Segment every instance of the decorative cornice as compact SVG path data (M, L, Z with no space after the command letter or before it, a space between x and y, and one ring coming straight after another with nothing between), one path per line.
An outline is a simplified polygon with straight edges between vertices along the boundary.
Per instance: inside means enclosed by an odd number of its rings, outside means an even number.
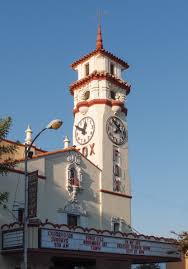
M82 205L77 201L73 200L74 201L68 201L65 206L63 212L70 214L72 214L80 216L87 216L87 212L83 209Z
M130 91L131 87L128 83L123 81L123 80L117 78L113 75L110 74L106 72L102 72L94 71L89 75L84 78L79 80L75 82L70 85L70 91L73 96L74 89L75 90L89 83L90 81L95 80L107 80L120 87L125 90L126 90L126 95L128 95Z
M55 229L63 229L61 230L80 232L80 230L89 234L94 234L105 235L129 238L132 239L140 239L144 240L157 241L163 243L169 243L178 244L177 240L176 240L172 238L158 237L151 235L147 235L134 233L132 232L128 233L124 233L119 231L118 232L114 232L109 230L101 230L93 228L85 228L81 226L71 226L71 227L65 224L60 224L49 222L47 218L45 222L40 222L40 220L38 224L28 224L28 226L31 226L45 228L50 228L50 226ZM10 229L17 229L23 227L23 226L24 225L17 222L13 222L15 223L4 224L1 226L1 230L6 231Z
M132 196L120 193L116 192L109 191L107 190L101 189L100 192L106 193L112 195L118 196L126 198L132 199Z
M79 64L80 64L86 61L93 56L99 54L107 57L119 64L125 69L128 69L129 67L128 63L117 57L111 53L102 48L101 49L99 48L100 49L95 49L95 50L89 53L73 63L71 66L74 70Z
M79 108L84 106L89 107L94 105L98 105L103 104L110 106L110 107L115 106L120 106L121 108L121 112L125 113L126 116L127 114L127 109L122 102L117 100L101 99L93 99L95 100L85 101L84 101L77 103L76 108L74 108L73 113L75 114L79 112Z

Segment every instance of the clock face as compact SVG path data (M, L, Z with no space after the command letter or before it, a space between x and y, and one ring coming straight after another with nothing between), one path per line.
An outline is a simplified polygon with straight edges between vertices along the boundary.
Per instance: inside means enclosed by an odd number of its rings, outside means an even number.
M95 129L95 125L93 119L90 117L86 117L82 119L81 119L77 125L75 125L75 137L77 142L81 145L83 145L87 143L92 139Z
M109 139L115 144L120 145L124 144L127 140L127 132L126 128L124 124L118 117L113 116L109 118L108 119L106 125L106 129Z

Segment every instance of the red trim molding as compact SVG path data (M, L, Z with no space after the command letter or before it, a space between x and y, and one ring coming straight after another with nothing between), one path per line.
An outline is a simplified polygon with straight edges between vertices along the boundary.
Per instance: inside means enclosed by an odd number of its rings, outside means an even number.
M93 56L98 54L103 55L109 58L119 64L125 69L128 69L129 67L128 63L121 59L117 57L111 53L102 48L101 49L97 49L89 53L73 63L71 66L74 70L79 64L80 64L87 60Z
M50 225L53 229L58 229L62 230L66 229L66 231L80 232L80 228L84 233L91 234L96 233L100 235L112 236L119 237L129 238L131 235L131 239L136 239L149 240L155 242L157 241L163 244L163 243L172 244L178 245L178 241L173 238L157 237L152 235L148 235L133 233L134 232L125 233L119 232L121 231L114 232L110 230L100 230L93 228L85 228L81 226L69 226L66 224L60 224L49 222L47 218L44 223L39 220L41 219L37 219L35 223L29 223L28 226L31 227L47 228L50 229ZM3 224L0 229L6 232L9 230L13 231L23 227L23 224L18 222L13 222L15 223Z
M128 95L130 91L131 87L128 83L120 79L119 79L112 75L108 73L104 72L99 72L95 71L86 77L75 82L70 85L70 91L73 96L74 89L75 90L87 84L93 80L107 80L120 87L126 91L126 95Z
M127 108L125 108L123 103L119 101L114 100L102 99L93 99L95 100L85 101L79 102L76 106L76 107L73 111L73 112L75 115L78 111L79 113L79 108L84 106L89 107L94 105L98 105L103 104L110 106L110 107L115 106L119 106L121 107L121 111L127 116Z
M114 195L122 197L131 199L132 197L132 196L120 193L110 191L102 189L99 191L105 193L112 195Z
M7 169L11 172L20 174L24 174L26 173L22 170L11 168ZM38 178L42 179L46 179L46 176L38 175Z

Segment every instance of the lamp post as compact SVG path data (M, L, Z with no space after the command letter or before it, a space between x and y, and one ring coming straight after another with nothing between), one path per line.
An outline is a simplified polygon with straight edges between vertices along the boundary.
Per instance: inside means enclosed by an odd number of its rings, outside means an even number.
M55 120L53 120L44 128L35 136L30 145L25 144L25 152L24 156L25 164L25 169L24 173L25 177L24 196L24 222L23 241L23 269L27 269L27 262L28 264L27 257L28 239L28 218L29 220L28 211L28 170L27 166L28 158L29 157L31 148L33 144L36 140L45 130L50 129L59 129L63 123L61 120L57 119Z

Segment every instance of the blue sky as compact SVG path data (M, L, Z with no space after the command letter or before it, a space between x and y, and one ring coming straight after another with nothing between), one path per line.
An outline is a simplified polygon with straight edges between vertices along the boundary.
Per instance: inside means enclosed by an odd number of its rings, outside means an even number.
M170 230L180 231L187 229L188 217L187 212L188 162L187 154L188 144L188 129L186 117L188 113L187 101L188 97L187 85L188 57L188 18L187 14L188 4L187 0L141 0L120 0L86 1L35 0L31 1L19 0L15 1L11 0L5 1L0 0L0 96L1 100L0 113L1 118L7 115L12 116L14 122L9 139L24 141L24 132L29 122L35 134L52 119L57 117L64 120L64 125L62 129L56 132L45 132L38 141L37 145L45 149L50 150L63 147L63 137L67 135L72 138L72 131L73 117L72 112L73 100L69 93L69 84L76 80L76 74L69 68L72 62L95 48L97 25L97 11L102 13L102 27L104 47L130 64L130 69L124 74L124 78L132 84L132 91L128 98L129 153L130 173L132 181L132 211L133 227L141 233L165 236L171 236Z

